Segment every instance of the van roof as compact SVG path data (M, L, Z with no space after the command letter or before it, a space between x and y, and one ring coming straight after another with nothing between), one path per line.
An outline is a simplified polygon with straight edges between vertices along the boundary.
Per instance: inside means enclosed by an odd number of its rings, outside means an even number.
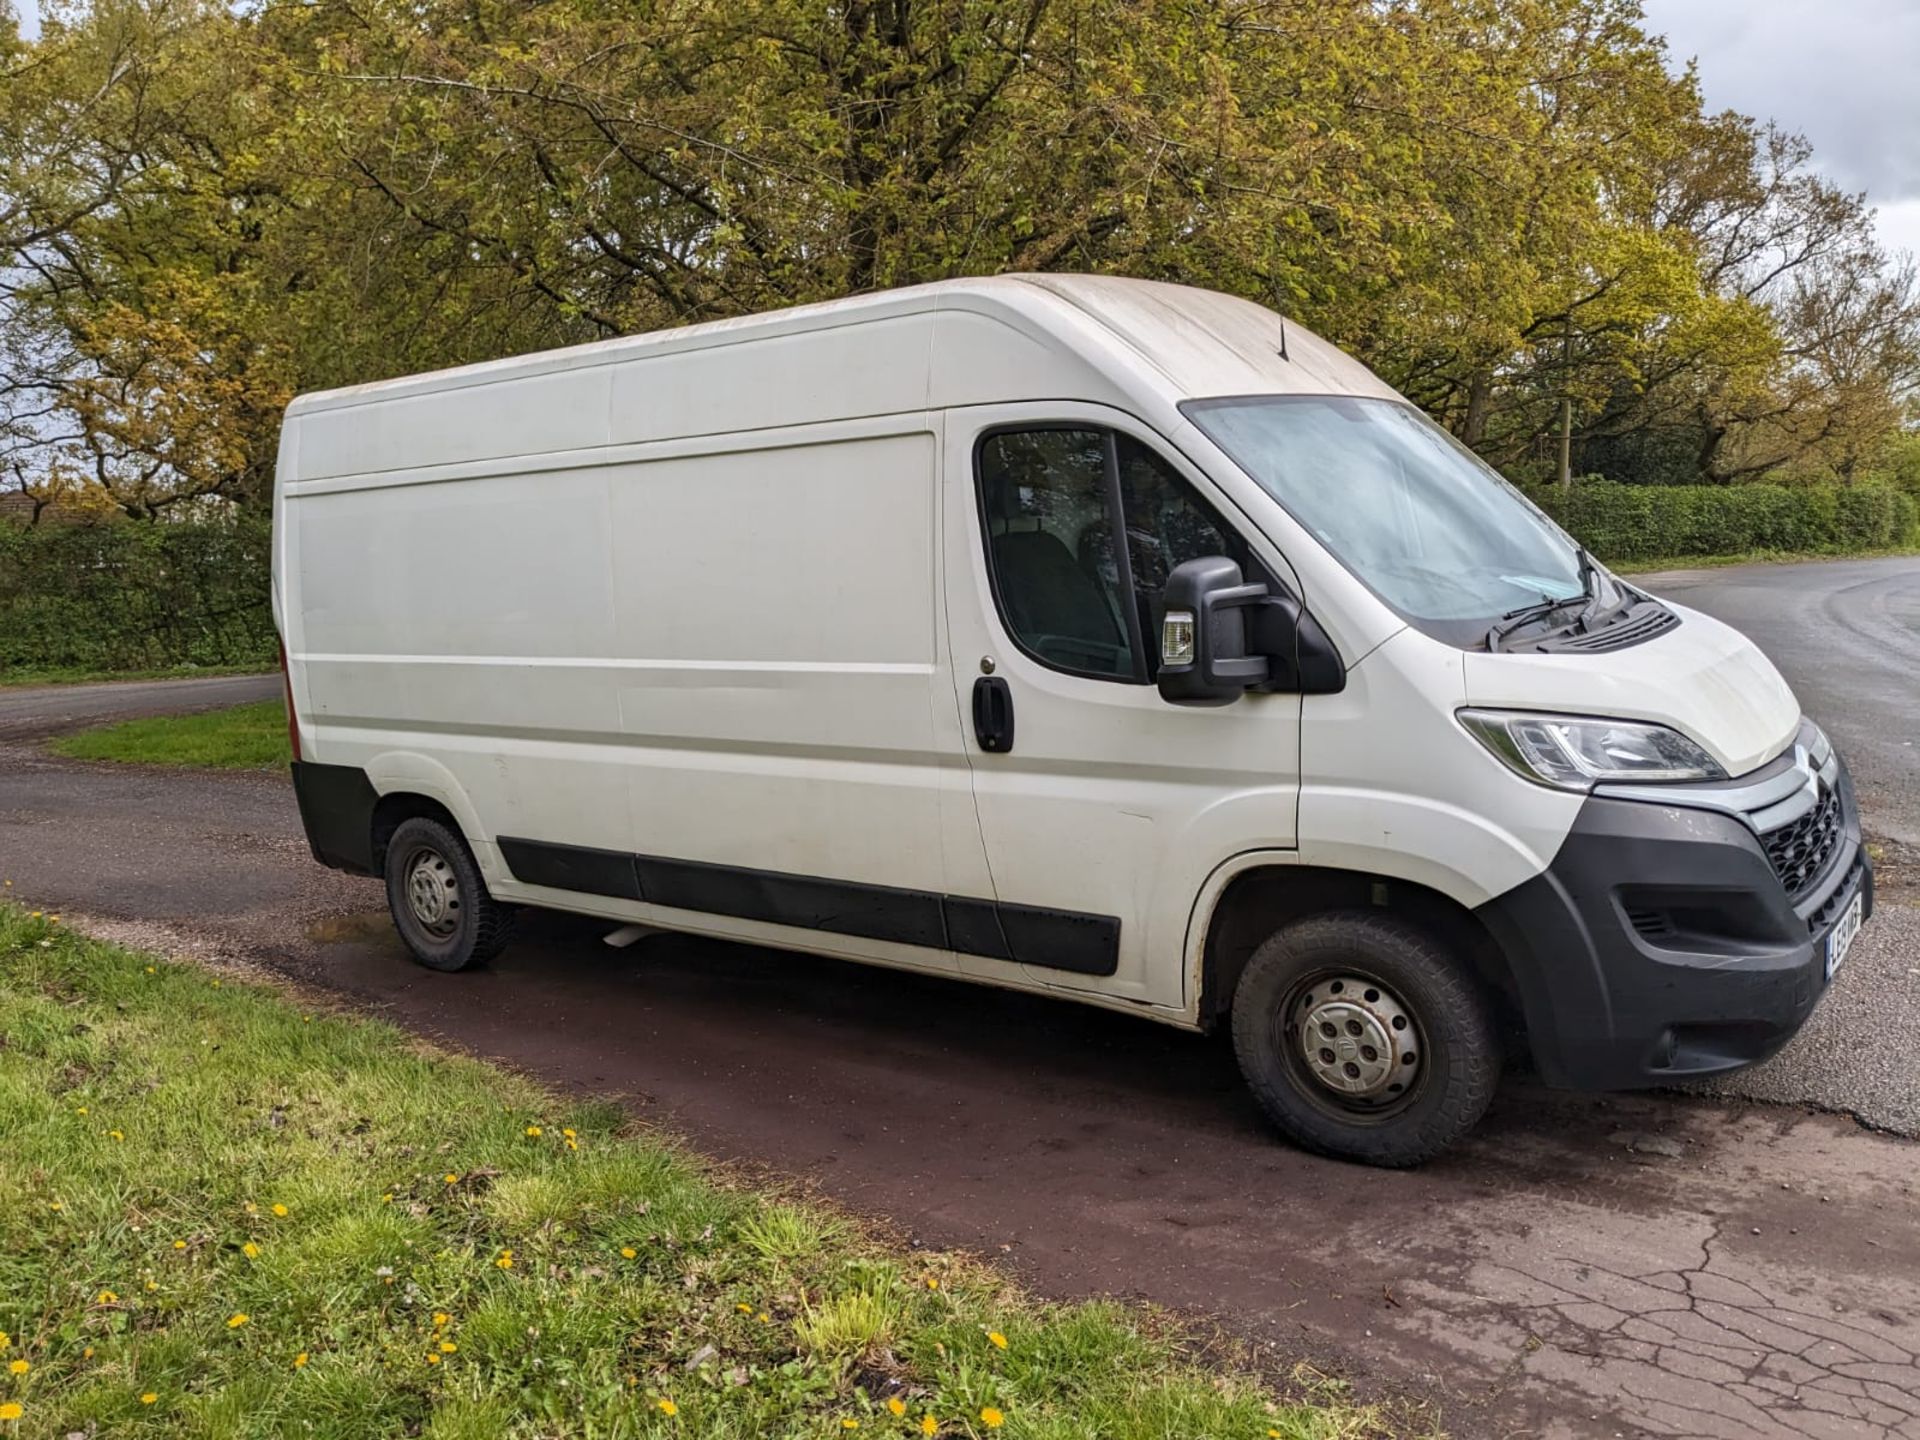
M1130 351L1126 368L1151 371L1155 386L1180 398L1259 393L1327 393L1393 396L1394 392L1353 358L1296 324L1254 303L1213 291L1160 282L1094 275L1011 274L934 282L764 313L651 332L303 395L290 406L289 417L541 376L586 370L675 352L714 350L748 341L829 331L873 322L944 313L970 313L999 321L1034 342L1087 359L1093 332L1103 331ZM952 403L929 393L929 406Z

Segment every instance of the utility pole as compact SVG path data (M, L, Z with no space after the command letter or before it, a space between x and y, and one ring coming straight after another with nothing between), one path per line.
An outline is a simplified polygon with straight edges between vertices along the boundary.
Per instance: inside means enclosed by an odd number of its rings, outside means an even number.
M1566 320L1563 342L1563 395L1561 406L1558 481L1563 491L1570 489L1572 479L1571 466L1571 446L1573 415L1571 388L1573 337L1573 321L1570 310Z

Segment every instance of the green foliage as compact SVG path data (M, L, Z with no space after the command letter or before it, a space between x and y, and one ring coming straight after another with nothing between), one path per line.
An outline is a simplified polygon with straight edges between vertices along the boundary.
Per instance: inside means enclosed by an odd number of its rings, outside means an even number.
M1480 452L1517 474L1554 455L1564 412L1579 468L1667 482L1750 479L1782 468L1859 480L1920 379L1920 303L1912 278L1883 263L1864 201L1823 180L1805 141L1733 114L1708 114L1692 73L1676 69L1634 0L1226 0L1202 6L1175 0L688 0L673 5L477 0L238 6L206 0L80 0L52 7L38 41L0 34L0 394L0 472L40 501L154 517L195 496L260 507L290 393L903 284L1010 270L1092 270L1209 285L1275 306L1357 353Z
M30 528L0 523L0 680L14 667L131 670L178 666L271 665L277 651L269 604L269 540L265 523L213 519L162 523L44 524Z
M1792 487L1760 483L1737 485L1627 485L1589 476L1564 492L1554 489L1535 493L1536 502L1603 561L1618 563L1657 558L1773 552L1788 553L1844 553L1920 543L1920 503L1911 495L1887 485L1812 485Z
M86 730L55 740L54 752L76 759L124 763L256 769L284 769L291 760L285 710L281 701L275 700L198 714L141 718Z
M704 1440L841 1435L919 1436L925 1415L945 1437L986 1434L983 1409L1000 1411L1009 1438L1358 1440L1407 1431L1334 1395L1285 1404L1166 1322L1118 1305L1050 1306L1013 1293L997 1274L950 1255L888 1251L842 1222L720 1180L659 1136L633 1133L617 1107L566 1100L483 1063L432 1054L394 1028L353 1017L305 1014L273 991L76 937L53 920L0 904L0 1348L25 1370L0 1373L0 1399L22 1406L21 1435L430 1437L673 1436Z

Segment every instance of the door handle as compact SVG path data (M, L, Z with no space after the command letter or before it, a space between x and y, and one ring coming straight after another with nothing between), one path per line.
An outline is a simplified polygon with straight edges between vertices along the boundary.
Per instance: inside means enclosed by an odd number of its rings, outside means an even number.
M995 676L983 676L976 679L972 693L973 719L977 741L982 750L992 753L1006 753L1014 747L1014 713L1011 692L1005 679Z

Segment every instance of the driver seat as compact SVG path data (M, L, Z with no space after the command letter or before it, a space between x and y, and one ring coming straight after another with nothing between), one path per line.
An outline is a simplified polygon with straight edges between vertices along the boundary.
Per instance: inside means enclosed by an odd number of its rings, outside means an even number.
M1112 606L1061 539L1044 530L1005 531L992 537L995 567L1000 583L1000 599L1015 634L1034 643L1049 635L1114 650L1119 657L1126 654L1130 646ZM1087 669L1067 657L1047 657Z

